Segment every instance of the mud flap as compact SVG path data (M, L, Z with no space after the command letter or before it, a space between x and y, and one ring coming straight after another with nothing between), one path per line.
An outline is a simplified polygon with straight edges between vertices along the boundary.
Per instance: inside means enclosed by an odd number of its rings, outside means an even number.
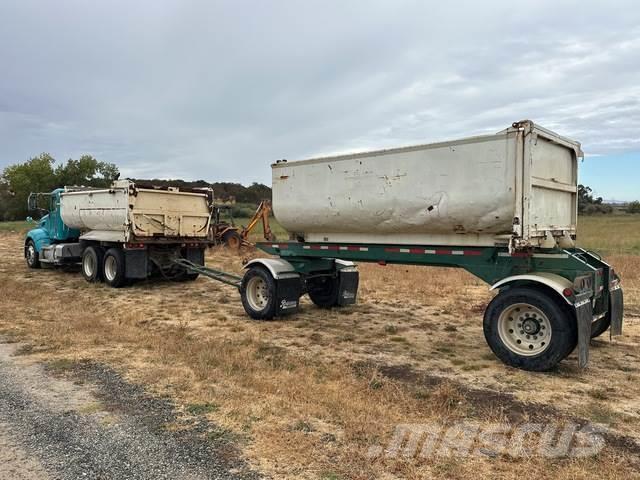
M346 268L339 271L339 287L337 305L342 306L351 305L356 303L357 292L359 283L359 272L354 268Z
M300 297L302 292L302 285L301 280L298 274L285 274L280 276L276 281L276 289L277 299L276 314L277 316L294 313L298 310Z
M610 319L610 337L622 335L623 313L623 291L619 285L610 290L610 300L611 304Z
M591 327L593 316L591 301L589 297L585 298L581 295L574 305L576 312L576 316L578 332L578 362L580 368L584 368L587 366L589 358L589 347L591 336Z

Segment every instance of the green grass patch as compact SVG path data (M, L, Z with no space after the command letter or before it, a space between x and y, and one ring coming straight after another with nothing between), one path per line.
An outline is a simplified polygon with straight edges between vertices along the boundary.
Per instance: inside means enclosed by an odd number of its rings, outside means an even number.
M633 254L640 255L640 215L628 214L611 214L605 215L579 216L578 220L577 239L578 246L606 255L619 254Z
M6 222L0 222L0 232L26 232L26 231L36 227L37 224L35 222L31 223L24 221L10 221Z

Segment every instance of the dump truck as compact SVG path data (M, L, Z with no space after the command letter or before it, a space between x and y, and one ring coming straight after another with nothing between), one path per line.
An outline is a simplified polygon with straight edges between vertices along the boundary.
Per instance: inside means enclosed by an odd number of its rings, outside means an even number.
M213 205L213 192L209 189L186 190L171 187L159 188L137 184L129 180L117 180L109 188L101 189L78 187L59 188L47 193L32 193L29 198L29 208L44 214L36 227L28 232L25 239L24 254L28 266L33 269L43 266L80 264L82 274L88 282L103 281L111 287L121 287L131 282L157 275L177 280L194 280L199 274L178 265L177 260L187 260L193 265L204 265L204 253L209 242L208 237Z
M368 262L462 268L489 284L496 295L485 310L483 321L484 336L491 350L506 364L526 370L542 371L551 369L577 348L579 366L587 366L590 339L609 330L612 336L622 333L623 297L619 276L598 254L576 247L578 162L583 156L580 144L527 120L516 122L499 133L430 144L298 161L278 161L272 165L273 209L276 219L291 235L289 241L257 243L258 248L273 256L249 261L244 276L237 282L245 312L254 319L269 319L297 311L301 294L307 294L318 307L329 308L353 304L357 299L358 273L355 262Z

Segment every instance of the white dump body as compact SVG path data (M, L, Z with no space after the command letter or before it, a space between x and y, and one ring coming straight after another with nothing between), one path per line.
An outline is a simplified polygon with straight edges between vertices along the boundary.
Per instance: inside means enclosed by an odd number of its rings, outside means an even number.
M272 166L273 204L275 217L286 230L311 242L483 246L505 245L511 243L513 247L567 245L575 238L577 213L577 163L582 154L579 144L524 120L499 133L440 143L291 162L278 162Z
M110 189L76 190L71 189L60 196L60 211L63 222L69 227L81 230L82 234L81 239L91 239L103 241L126 242L138 240L142 241L152 238L184 239L188 238L203 239L207 237L210 219L211 193L204 192L200 193L184 192L174 188L164 189L140 188L128 180L114 182Z

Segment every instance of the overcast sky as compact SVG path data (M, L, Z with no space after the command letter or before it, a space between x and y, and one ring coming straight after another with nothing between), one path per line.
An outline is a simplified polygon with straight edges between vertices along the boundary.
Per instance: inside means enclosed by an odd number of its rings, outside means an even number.
M281 158L296 159L322 154L419 143L500 130L525 117L582 142L587 156L580 174L605 198L628 199L640 197L640 5L639 1L538 1L534 2L462 1L241 1L64 1L0 0L0 168L46 151L61 160L87 153L119 166L124 176L270 183L270 162Z

